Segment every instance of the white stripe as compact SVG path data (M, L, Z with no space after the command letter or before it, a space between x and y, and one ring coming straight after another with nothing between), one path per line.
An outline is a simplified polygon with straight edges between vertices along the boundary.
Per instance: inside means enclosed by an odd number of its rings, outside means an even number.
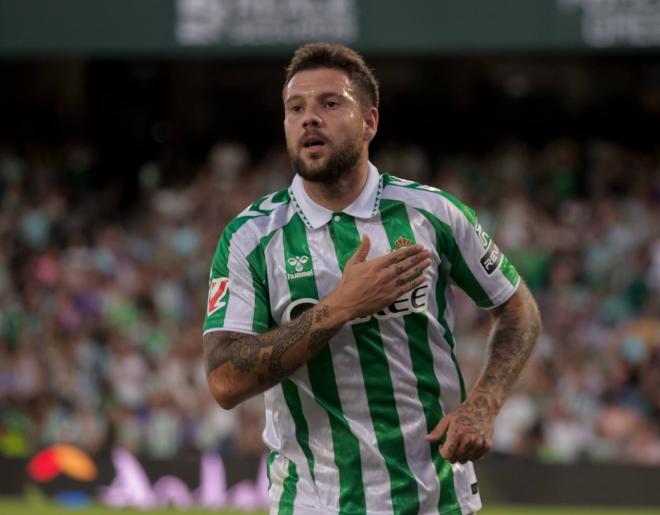
M206 330L203 332L203 336L210 333L214 332L227 331L233 331L235 330L224 326L222 327L218 327L210 328ZM245 330L240 332L247 334L253 335L258 334L257 332Z
M454 409L460 404L461 400L460 380L456 366L451 358L451 354L452 350L447 336L445 338L444 329L437 321L438 315L438 304L436 299L429 303L429 310L430 318L428 328L429 340L431 343L431 351L433 355L433 362L435 374L440 386L440 401L442 409L445 414ZM448 284L444 293L446 299L454 294Z
M317 496L304 453L297 441L295 434L295 424L284 398L281 385L277 385L265 393L266 419L266 425L263 435L263 440L270 449L278 453L278 457L275 461L285 461L285 468L283 472L279 469L282 474L282 482L288 475L288 464L284 458L290 460L295 464L298 477L294 507L298 505L317 505ZM271 501L275 498L271 492ZM271 481L274 485L272 474Z
M276 456L270 466L269 473L271 484L269 491L270 505L269 513L272 515L277 515L279 504L283 491L283 482L288 473L288 464L282 456Z
M271 231L283 225L293 213L293 209L283 205L268 216L257 217L243 224L232 236L228 249L229 293L229 298L224 320L223 328L243 332L253 332L252 324L255 308L255 293L250 269L246 257L256 248L260 239Z
M238 330L242 332L254 330L252 326L255 307L255 293L250 270L247 261L247 255L254 249L246 248L246 241L242 240L239 235L245 227L245 224L232 236L228 251L229 291L228 300L223 327L233 330Z
M390 513L392 509L389 476L383 459L378 450L376 436L370 415L357 347L350 326L346 326L329 342L342 410L352 433L358 438L362 468L362 476L365 490L367 513L380 512ZM307 236L316 272L317 288L320 298L325 298L337 287L338 279L341 275L334 248L327 249L327 242L331 240L327 225L317 230L307 230ZM331 505L336 506L336 500Z
M425 414L417 392L417 379L414 374L403 317L379 320L379 326L394 392L395 403L400 423L407 463L411 471L416 477L420 505L419 509L420 513L431 513L437 510L439 495L439 482L432 461L430 447L424 438L426 434ZM356 220L360 234L367 233L376 246L376 255L383 255L389 251L388 238L379 218L366 224ZM428 241L421 235L416 235L417 242L429 247Z
M298 387L304 416L308 424L309 432L309 444L314 460L314 477L316 484L312 485L317 500L313 505L326 507L328 515L338 511L339 492L340 488L338 471L334 459L332 432L327 412L314 400L314 395L311 389L307 367L305 366L295 373L292 378Z
M273 319L280 326L283 322L282 317L286 308L291 302L289 289L284 261L283 231L279 230L271 239L266 249L267 269L267 273L269 289L269 296L271 315Z

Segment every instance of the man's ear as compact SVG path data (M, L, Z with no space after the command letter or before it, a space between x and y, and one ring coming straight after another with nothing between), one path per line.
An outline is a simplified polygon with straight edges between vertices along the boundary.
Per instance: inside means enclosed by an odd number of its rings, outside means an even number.
M363 115L364 121L364 125L365 129L363 138L365 142L369 143L375 136L377 132L379 119L379 113L377 107L371 107L364 111Z

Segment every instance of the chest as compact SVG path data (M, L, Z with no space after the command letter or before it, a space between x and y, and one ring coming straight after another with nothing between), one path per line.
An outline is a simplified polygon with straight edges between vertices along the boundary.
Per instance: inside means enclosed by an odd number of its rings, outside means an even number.
M432 266L425 272L428 282L396 300L393 304L384 308L372 316L381 319L398 318L412 312L421 312L427 309L429 295L435 288L439 274L443 274L435 233L430 225L409 220L401 221L394 219L384 220L379 216L369 220L358 220L338 217L320 228L291 231L284 230L274 236L266 252L269 296L272 317L277 325L282 325L333 292L339 284L346 262L355 251L363 235L367 235L372 243L367 260L375 259L404 246L417 243L421 244L432 252Z

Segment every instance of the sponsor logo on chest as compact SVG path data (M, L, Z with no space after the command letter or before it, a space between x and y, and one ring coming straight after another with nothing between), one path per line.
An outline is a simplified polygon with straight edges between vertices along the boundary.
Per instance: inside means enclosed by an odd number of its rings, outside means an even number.
M408 314L413 313L426 312L428 305L428 296L430 287L428 283L425 283L400 297L390 305L371 315L351 320L347 325L353 325L363 323L369 321L372 317L379 320L401 317ZM319 302L318 300L311 298L302 298L292 302L284 311L282 323L286 323L295 318Z

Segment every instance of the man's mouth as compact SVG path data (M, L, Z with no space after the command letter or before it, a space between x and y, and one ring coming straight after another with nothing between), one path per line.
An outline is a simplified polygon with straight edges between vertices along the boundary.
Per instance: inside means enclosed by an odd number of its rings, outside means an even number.
M311 136L313 137L304 138L303 142L302 147L311 151L318 150L324 146L325 144L324 140L318 137Z

